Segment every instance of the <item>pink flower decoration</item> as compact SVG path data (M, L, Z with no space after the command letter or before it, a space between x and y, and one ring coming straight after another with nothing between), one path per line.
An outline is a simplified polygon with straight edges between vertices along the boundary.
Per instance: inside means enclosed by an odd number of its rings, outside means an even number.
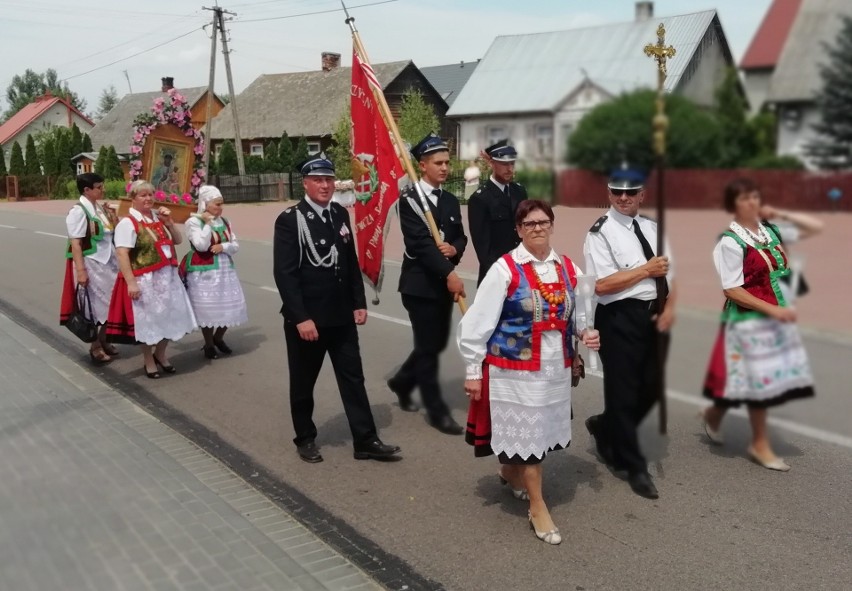
M165 194L162 190L159 190L155 192L154 196L157 201L161 201L165 200L166 195Z
M185 102L185 98L180 94L176 92L172 95L173 102L178 102L182 103Z
M194 130L190 128L185 131L185 135L188 137L190 137L194 135Z
M201 184L201 179L196 175L194 175L191 180L191 184L194 186L197 186Z
M132 186L132 182L128 182L125 188L126 193L128 193L129 195Z
M139 154L143 151L141 147L137 145L132 145L130 151L133 154Z
M145 138L144 137L141 132L137 131L134 135L133 138L134 142L139 142L143 140Z
M177 204L179 203L179 199L178 195L174 194L171 194L169 197L170 201L175 204Z
M197 144L194 149L194 154L198 155L202 155L204 152L204 146L200 144Z
M183 193L182 198L183 202L187 204L191 204L192 202L192 196L188 193Z
M134 169L138 169L137 170L142 168L142 162L139 160L135 160L131 163L131 167Z

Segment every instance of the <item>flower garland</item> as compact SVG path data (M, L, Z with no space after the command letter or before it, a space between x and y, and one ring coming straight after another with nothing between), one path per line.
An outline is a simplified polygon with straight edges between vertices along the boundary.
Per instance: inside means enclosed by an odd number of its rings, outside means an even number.
M131 182L139 180L142 174L142 157L144 145L147 138L159 125L172 124L176 126L188 137L195 139L193 171L190 183L190 191L179 196L175 194L167 194L160 190L155 193L155 200L191 204L199 188L205 182L206 172L203 166L203 159L205 147L203 134L192 126L190 107L184 96L174 89L169 89L166 97L159 97L155 99L150 113L142 113L135 118L133 123L134 129L130 151L130 176Z

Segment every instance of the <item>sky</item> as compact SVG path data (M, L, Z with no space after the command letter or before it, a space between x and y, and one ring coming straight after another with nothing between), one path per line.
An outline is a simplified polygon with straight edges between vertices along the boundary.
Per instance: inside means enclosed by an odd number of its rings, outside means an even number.
M112 0L87 0L81 3L64 0L0 0L0 45L4 59L0 60L0 108L6 110L5 91L14 76L30 68L40 73L51 67L88 103L87 112L95 112L101 92L112 84L121 97L130 90L138 92L159 90L161 76L174 76L176 88L208 85L211 11L202 9L216 0L147 0L143 3ZM473 61L484 56L495 36L569 29L633 20L635 2L631 0L346 0L372 63L410 59L420 67ZM220 5L237 14L227 24L235 90L237 94L261 74L318 70L322 51L342 53L344 66L351 63L351 36L338 0L220 0ZM736 61L740 60L772 0L659 0L654 3L654 16L668 16L716 9ZM216 92L228 93L220 42L217 47Z

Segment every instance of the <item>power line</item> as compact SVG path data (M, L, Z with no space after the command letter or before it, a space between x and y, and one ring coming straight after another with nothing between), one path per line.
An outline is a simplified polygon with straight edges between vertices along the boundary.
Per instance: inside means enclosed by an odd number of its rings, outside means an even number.
M189 35L201 30L201 28L196 28L192 30L157 45L109 63L75 75L63 78L62 81L68 82L67 81L116 64L154 50L174 42Z
M282 16L262 18L244 20L240 19L235 19L231 22L238 23L247 23L258 22L287 19L313 15L323 14L337 12L343 12L342 8L326 10ZM350 10L359 8L391 3L399 0L385 0L381 1L347 7Z

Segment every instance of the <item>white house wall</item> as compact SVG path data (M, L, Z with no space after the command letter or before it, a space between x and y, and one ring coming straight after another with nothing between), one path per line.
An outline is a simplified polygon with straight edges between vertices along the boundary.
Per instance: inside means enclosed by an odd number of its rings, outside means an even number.
M553 116L545 114L526 116L499 116L460 120L459 141L459 159L464 160L476 159L484 148L504 137L508 137L516 148L522 165L528 167L549 167L552 162L552 146L549 154L542 154L539 148L538 129L551 129L551 138L553 127Z
M722 45L717 34L713 29L709 29L697 51L688 69L684 72L681 83L677 89L677 93L704 107L712 107L714 103L715 93L717 89L723 81L729 66L724 54ZM675 56L675 60L679 57Z
M68 113L66 108L60 104L53 107L21 130L18 134L11 138L3 145L3 149L6 160L7 167L8 167L13 143L16 141L20 144L22 151L25 150L28 135L35 135L51 127L72 127L68 122ZM76 123L81 132L86 133L92 129L93 125L72 111L71 117L72 123Z
M756 70L744 71L744 85L750 106L750 110L751 114L758 114L766 102L768 97L770 84L772 77L773 69L764 69L762 70Z
M805 155L806 146L818 137L812 126L821 122L821 115L813 104L806 105L802 104L791 104L789 105L778 105L777 113L778 119L777 155L787 155L795 156L803 161L809 169L817 168Z

